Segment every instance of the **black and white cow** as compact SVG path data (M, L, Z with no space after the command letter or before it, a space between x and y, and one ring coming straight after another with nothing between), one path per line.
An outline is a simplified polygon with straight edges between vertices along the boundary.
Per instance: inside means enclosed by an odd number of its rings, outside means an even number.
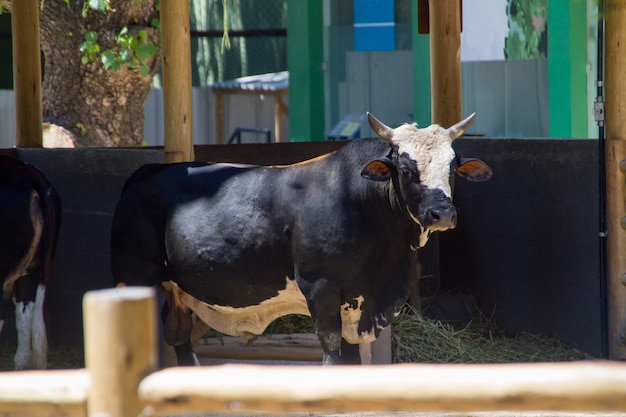
M29 368L44 369L47 364L47 337L43 314L43 305L61 219L61 202L57 193L41 172L31 165L6 156L0 156L0 282L2 286L2 297L0 297L0 332L8 309L15 304L16 325L18 345L14 360L16 370Z
M456 227L456 212L451 199L450 172L475 182L489 179L492 171L481 160L456 158L451 144L473 123L473 115L447 130L435 124L421 130L411 123L392 129L368 114L370 125L381 138L353 140L335 152L307 161L285 166L259 166L198 162L143 166L128 179L115 210L111 240L112 271L116 282L131 285L160 285L168 300L163 312L166 342L175 347L179 364L193 364L195 359L190 342L193 312L207 324L222 333L244 336L260 334L273 319L289 313L311 314L322 347L326 364L359 363L359 344L372 342L407 299L418 248L424 245L432 232Z

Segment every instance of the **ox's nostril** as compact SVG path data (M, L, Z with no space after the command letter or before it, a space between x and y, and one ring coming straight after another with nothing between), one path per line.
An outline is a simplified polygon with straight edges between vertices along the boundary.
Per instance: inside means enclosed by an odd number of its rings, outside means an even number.
M441 207L443 208L432 209L427 212L428 219L430 224L439 228L452 228L456 226L457 216L454 207Z

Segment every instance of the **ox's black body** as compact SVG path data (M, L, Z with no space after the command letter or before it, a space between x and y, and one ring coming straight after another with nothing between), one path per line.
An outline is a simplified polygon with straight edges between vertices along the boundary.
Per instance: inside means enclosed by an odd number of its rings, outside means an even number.
M18 330L18 352L16 356L16 368L31 367L31 343L35 355L33 367L43 368L46 364L45 351L47 346L43 320L41 309L46 287L48 283L61 217L61 202L57 193L41 172L32 166L6 156L0 156L0 279L3 291L0 301L0 323L4 321L8 309L13 306L13 301L17 305L16 318L16 326ZM35 306L36 300L39 305Z
M407 298L422 230L408 212L394 185L397 181L366 178L360 172L374 160L390 161L391 146L382 139L363 139L350 142L334 153L301 163L282 167L272 167L201 163L144 166L129 178L115 212L112 231L112 270L116 281L132 285L156 285L171 281L179 288L167 288L169 309L164 312L166 341L176 346L180 364L191 362L189 343L190 313L180 300L179 290L206 304L237 309L257 305L276 296L294 279L305 298L328 363L351 363L359 361L358 352L351 344L369 342L387 325ZM447 210L454 210L441 191L417 186L412 194L420 194ZM342 342L342 313L352 312L361 315L351 333L344 328L343 335L350 343Z

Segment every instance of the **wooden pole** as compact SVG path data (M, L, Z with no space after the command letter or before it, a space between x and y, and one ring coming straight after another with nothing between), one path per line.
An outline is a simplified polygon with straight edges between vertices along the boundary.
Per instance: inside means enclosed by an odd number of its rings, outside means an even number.
M16 123L16 147L42 147L42 125L43 121L41 91L41 71L39 17L39 0L21 0L12 2L11 18L12 28L13 68Z
M449 127L463 119L462 108L462 98L460 52L460 6L458 0L429 0L430 52L431 97L432 117L432 123L437 123L444 127Z
M160 12L162 43L162 63L165 127L164 125L165 155L165 162L194 161L193 136L191 64L189 2L177 0L161 0Z
M85 344L85 361L92 380L88 403L88 412L90 416L126 417L139 415L141 408L137 395L137 389L140 382L144 377L155 370L157 365L156 339L157 335L156 316L156 299L154 289L145 287L126 287L88 292L83 299Z
M256 413L273 414L317 412L324 413L386 412L396 411L415 412L455 411L460 412L491 411L537 411L541 410L576 411L626 411L626 364L607 362L571 362L563 363L453 365L413 364L378 366L374 365L325 367L230 365L206 368L170 368L150 375L139 385L139 395L145 403L144 415L165 415L219 413Z
M608 304L609 358L626 359L626 191L625 175L626 169L626 98L626 3L622 0L606 0L605 6L606 20L605 62L605 80L606 102L605 114L606 130L606 166L607 206L607 238Z
M226 142L225 133L225 98L223 92L219 91L220 92L215 92L216 96L216 144L223 144Z

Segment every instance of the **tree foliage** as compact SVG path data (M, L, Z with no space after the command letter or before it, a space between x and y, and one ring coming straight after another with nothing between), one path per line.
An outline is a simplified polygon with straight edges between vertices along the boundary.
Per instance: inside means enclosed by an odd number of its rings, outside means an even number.
M151 82L159 64L158 0L42 0L40 17L41 47L43 54L44 76L42 88L44 120L58 127L74 146L111 146L138 145L143 142L143 106L151 88ZM1 5L11 11L12 0L0 0Z

